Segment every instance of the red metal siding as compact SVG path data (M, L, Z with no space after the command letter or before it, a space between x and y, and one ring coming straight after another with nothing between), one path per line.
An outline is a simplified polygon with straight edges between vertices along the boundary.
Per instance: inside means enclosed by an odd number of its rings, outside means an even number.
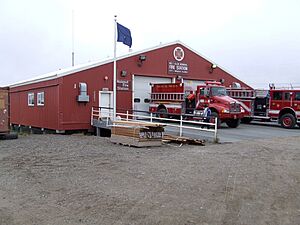
M71 75L63 77L63 83L60 94L60 130L85 129L90 129L90 122L91 110L92 106L99 106L99 91L105 88L112 90L112 75L113 67L112 63L98 67L75 73ZM79 103L76 99L79 93L79 82L83 82L87 84L87 90L89 97L89 103ZM108 80L104 80L107 75Z
M18 93L10 93L10 111L10 120L12 124L21 124L20 121L21 123L20 116L22 110L23 112L23 109L21 109L20 100L20 94ZM26 99L27 101L27 98Z
M11 113L11 124L18 124L28 126L44 128L53 129L58 129L58 96L59 90L58 79L53 81L44 82L36 84L28 85L16 88L12 88L10 91ZM37 106L37 92L44 92L44 106ZM34 106L28 106L28 93L34 93L34 99L35 103Z

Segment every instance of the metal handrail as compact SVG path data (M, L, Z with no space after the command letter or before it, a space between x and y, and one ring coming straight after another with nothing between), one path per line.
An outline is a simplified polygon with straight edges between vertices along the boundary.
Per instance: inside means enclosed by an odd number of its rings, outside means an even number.
M143 119L148 119L151 121L142 121L148 123L152 123L154 119L155 120L170 122L176 122L180 124L178 125L179 124L162 123L165 124L171 127L178 127L179 129L179 136L182 136L183 130L184 129L200 130L201 131L210 132L214 133L214 141L218 143L218 118L215 118L215 119L214 123L209 123L201 121L196 121L184 120L182 115L181 114L180 119L175 119L156 117L152 115L157 115L162 113L150 113L150 116L142 115L132 114L131 115L127 109L126 113L122 113L118 112L116 114L116 118L117 116L119 120L132 121L141 121L136 118ZM95 116L97 120L103 119L102 118L106 120L106 125L109 126L108 123L109 119L113 124L114 121L112 120L113 116L113 112L111 112L112 108L103 107L92 107L91 118L91 125L93 125L93 120ZM199 125L204 126L204 125L213 127L213 129L205 129L201 127L195 127L186 125L188 124ZM105 109L109 109L110 110L105 112L106 117L101 117L101 108ZM147 111L140 111L138 112L143 112L145 113ZM134 112L136 111L134 110L129 110ZM98 110L94 109L98 108Z

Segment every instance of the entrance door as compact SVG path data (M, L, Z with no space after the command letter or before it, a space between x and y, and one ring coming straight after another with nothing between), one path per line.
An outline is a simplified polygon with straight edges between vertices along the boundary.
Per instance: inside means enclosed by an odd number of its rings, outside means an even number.
M151 88L150 83L171 83L173 79L169 78L160 77L140 76L134 75L133 78L134 82L133 87L133 93L134 103L133 101L134 110L144 111L149 112L149 105ZM139 113L137 114L141 114L143 113Z
M112 116L113 110L113 93L110 91L99 91L99 107L104 107L106 108L101 108L101 114L100 112L101 117L107 117Z

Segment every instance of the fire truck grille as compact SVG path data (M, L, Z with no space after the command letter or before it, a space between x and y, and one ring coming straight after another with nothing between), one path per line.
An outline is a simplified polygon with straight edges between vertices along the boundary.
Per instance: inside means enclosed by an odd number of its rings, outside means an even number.
M231 103L230 106L230 112L233 113L237 112L241 112L241 108L239 103Z

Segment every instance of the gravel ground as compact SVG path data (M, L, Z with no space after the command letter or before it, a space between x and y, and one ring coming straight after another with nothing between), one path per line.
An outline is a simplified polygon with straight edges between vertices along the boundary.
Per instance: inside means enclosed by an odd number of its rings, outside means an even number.
M75 135L27 135L15 140L0 141L0 225L24 225L28 224L43 225L85 224L144 225L152 224L171 225L191 225L195 224L208 225L300 225L300 137L249 141L231 144L213 144L206 146L190 146L166 145L154 148L133 148L111 144L108 139L91 136Z

